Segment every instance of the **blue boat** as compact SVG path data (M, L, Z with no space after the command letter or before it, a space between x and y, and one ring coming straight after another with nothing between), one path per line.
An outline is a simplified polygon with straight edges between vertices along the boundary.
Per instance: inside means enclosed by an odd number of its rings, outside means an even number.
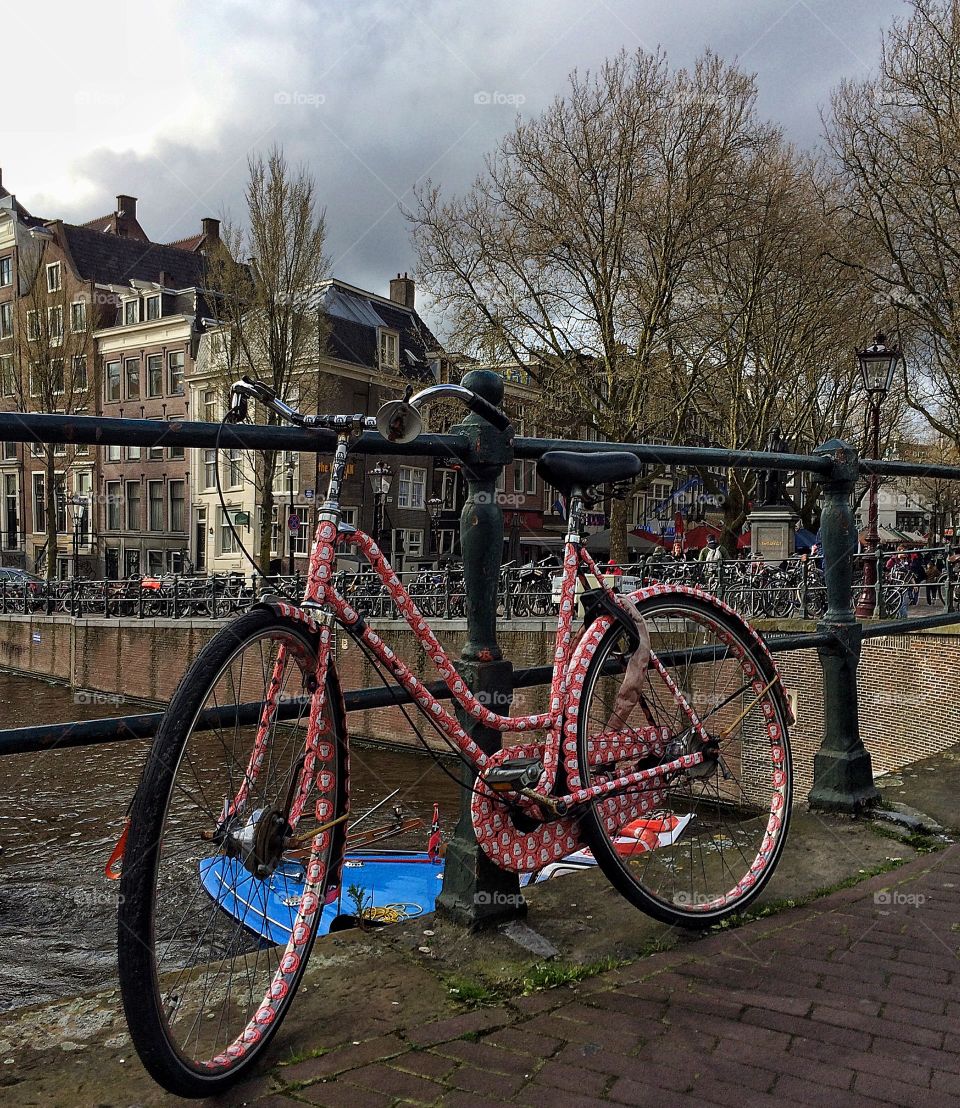
M357 899L362 899L364 919L376 924L398 922L434 911L436 898L441 890L444 867L443 859L424 852L404 851L351 852L345 857L338 897L324 906L319 926L320 935L356 923ZM200 861L199 870L202 887L224 912L270 944L286 944L292 932L305 882L305 870L300 862L285 859L267 880L254 877L238 859L219 855Z

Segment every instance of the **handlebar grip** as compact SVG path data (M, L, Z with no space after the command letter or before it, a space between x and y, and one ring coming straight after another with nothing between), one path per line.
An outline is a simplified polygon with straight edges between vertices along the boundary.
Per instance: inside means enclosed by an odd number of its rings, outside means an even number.
M467 407L476 414L485 419L500 431L507 431L511 426L510 420L504 412L475 393L471 393L471 397L466 400Z

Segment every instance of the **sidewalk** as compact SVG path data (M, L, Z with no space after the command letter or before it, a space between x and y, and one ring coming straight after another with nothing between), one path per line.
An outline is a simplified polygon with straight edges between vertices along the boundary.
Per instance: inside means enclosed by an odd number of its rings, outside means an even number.
M960 1106L960 845L801 908L709 938L682 951L651 957L573 987L553 990L432 1024L404 1028L273 1071L290 1091L264 1096L259 1105L387 1105L403 1103L486 1106L495 1104L584 1106L602 1103L657 1106L729 1105L734 1108L782 1105L841 1105L857 1108L888 1105Z
M773 915L699 939L659 926L632 908L594 872L537 886L525 926L471 937L444 920L422 919L372 934L346 932L317 943L303 989L265 1061L269 1068L211 1104L275 1106L497 1105L729 1105L958 1106L960 1098L960 844L929 854L923 839L892 840L885 826L797 812L784 860L761 901ZM114 989L0 1018L0 1105L164 1106L184 1103L161 1092L144 1073L130 1046ZM943 825L957 827L960 757L952 751L904 770L883 792L923 812L931 799ZM583 981L522 995L501 985L532 971L566 980L586 971ZM491 1002L470 1010L462 1002L468 994ZM810 901L815 890L860 882Z

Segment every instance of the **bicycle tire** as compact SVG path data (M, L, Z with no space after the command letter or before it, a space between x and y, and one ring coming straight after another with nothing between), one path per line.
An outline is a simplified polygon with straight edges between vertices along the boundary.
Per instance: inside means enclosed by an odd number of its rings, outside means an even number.
M120 889L118 952L121 994L131 1036L146 1070L166 1089L181 1096L198 1097L220 1093L250 1069L278 1029L300 984L318 928L327 889L338 882L345 841L345 823L323 826L346 813L348 761L346 728L336 674L329 668L326 681L325 729L317 739L314 763L305 765L304 724L313 708L318 634L303 622L260 607L242 615L220 630L197 656L172 699L150 752L132 808ZM286 946L271 946L220 907L202 881L215 865L219 889L266 909L268 891L248 864L280 865L291 825L274 814L286 811L296 826L290 799L303 795L301 810L319 821L305 868L305 886ZM249 720L235 720L232 729L227 721L210 731L197 726L201 711L229 703L222 693L233 686L236 702L255 705ZM292 721L269 709L292 703ZM267 814L278 822L263 824L269 837L261 841L258 829ZM267 699L254 699L261 674ZM250 851L244 857L237 848L246 833ZM224 766L241 746L236 767ZM216 843L213 828L229 832Z
M633 904L663 923L703 929L744 908L761 892L779 862L789 826L792 772L788 732L789 709L773 664L748 626L728 608L711 599L682 593L666 593L638 599L637 606L651 632L652 649L663 659L677 658L678 665L665 665L677 689L681 690L717 743L716 761L676 772L668 783L663 778L618 797L590 802L581 824L588 844L608 880ZM642 698L626 715L625 725L632 737L636 732L628 721L639 706L642 724L659 729L640 759L634 750L620 761L611 753L617 740L602 744L596 737L611 730L611 709L621 685L629 639L621 625L607 627L585 672L577 728L577 754L581 786L590 787L612 776L663 763L703 748L676 696L657 669L651 666L643 677ZM688 655L691 646L709 648L698 660ZM732 732L721 741L724 727Z

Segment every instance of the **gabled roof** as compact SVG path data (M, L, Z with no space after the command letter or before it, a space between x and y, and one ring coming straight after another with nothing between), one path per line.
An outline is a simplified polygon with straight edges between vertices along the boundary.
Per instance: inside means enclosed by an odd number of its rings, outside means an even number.
M111 212L83 223L79 226L96 230L102 233L108 233L131 239L143 241L150 241L135 217L116 212Z
M192 252L196 252L197 248L205 241L206 235L202 232L167 244L165 244L171 247Z
M165 273L167 285L178 288L192 287L202 283L204 261L201 256L184 249L122 237L86 226L63 224L63 231L68 248L81 278L107 284L127 284L131 279L158 281L161 273Z
M427 353L440 349L440 344L415 310L333 279L321 286L315 298L316 305L326 314L331 326L327 341L329 354L338 359L369 368L377 368L379 363L379 330L383 328L398 332L399 366L401 374L417 380L433 379Z

